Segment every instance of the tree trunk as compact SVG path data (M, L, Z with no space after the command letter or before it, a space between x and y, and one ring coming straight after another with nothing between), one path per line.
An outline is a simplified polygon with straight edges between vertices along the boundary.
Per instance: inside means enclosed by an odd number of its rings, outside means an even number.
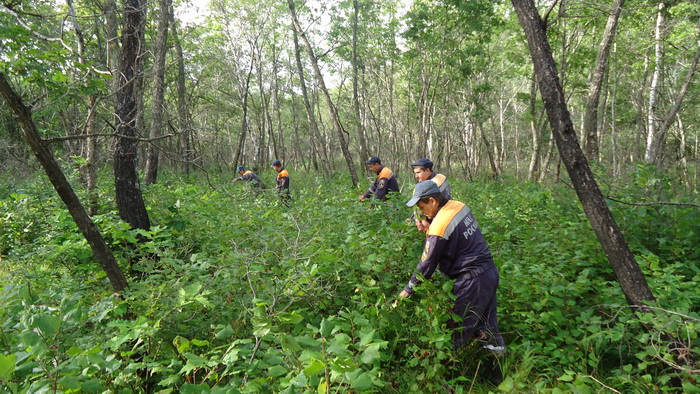
M115 258L93 221L91 220L49 149L45 146L41 140L28 108L23 104L20 97L16 94L7 81L4 74L0 72L0 94L10 109L21 128L27 141L55 189L66 206L76 224L90 246L96 258L105 272L115 291L119 292L128 287L128 283Z
M159 164L159 147L155 145L158 137L162 134L163 114L165 83L165 65L168 46L167 45L170 15L171 0L159 0L160 13L158 25L157 39L153 51L155 56L154 61L154 91L152 105L152 115L150 133L150 137L151 141L148 146L144 182L147 184L156 184Z
M512 0L513 4L525 33L537 74L539 78L540 90L559 151L584 210L614 271L628 302L632 305L642 306L645 301L655 301L644 276L606 204L578 141L566 104L563 90L560 83L551 50L546 36L545 27L532 0Z
M178 30L173 11L171 2L171 8L169 13L172 30L173 41L175 49L177 66L177 99L179 134L181 139L184 159L184 171L186 175L190 175L190 167L194 159L192 146L191 125L191 117L189 108L187 102L186 79L183 50L178 34Z
M610 48L616 32L616 26L625 0L614 0L612 7L599 48L594 68L589 86L589 93L583 123L583 130L586 140L586 155L589 160L597 160L599 148L597 123L600 94L605 74L607 71Z
M85 158L84 171L88 202L88 212L92 215L97 214L98 200L96 188L97 188L97 172L96 168L97 152L97 143L96 138L89 136L95 133L95 112L97 100L94 94L88 95L87 116L84 134L88 137L85 142ZM79 45L79 55L82 63L87 64L85 57L85 45L82 31L81 31L73 6L72 0L67 0L70 14ZM88 71L88 78L93 74Z
M302 93L302 99L306 110L307 120L309 124L310 134L310 143L312 151L312 156L315 170L319 170L316 158L318 156L323 162L321 166L324 173L328 174L330 167L326 156L319 153L318 145L320 142L320 136L318 127L313 108L310 101L305 79L303 66L301 60L301 50L299 46L297 29L292 26L292 30L294 45L294 51L297 71L299 75L300 82L300 86Z
M360 111L360 103L358 91L358 65L357 42L358 39L357 34L358 26L359 4L358 0L353 0L352 42L352 71L353 93L353 105L360 146L360 154L364 161L369 157L369 152L367 148L366 135L364 124Z
M673 107L669 111L664 118L664 120L653 137L651 151L656 153L651 158L651 162L658 166L662 166L662 160L665 149L665 141L668 130L674 122L676 115L680 110L683 101L690 85L693 77L697 69L698 63L700 60L700 46L693 59L679 92L676 96Z
M537 125L536 103L537 97L537 77L533 68L533 73L530 86L530 100L529 104L530 114L530 126L532 138L532 151L528 174L528 180L533 181L537 178L537 172L539 171L540 163L540 153L541 147L539 135L539 131Z
M121 53L118 77L119 82L116 94L116 131L118 135L114 156L114 165L116 200L120 217L136 229L150 229L150 222L140 188L137 170L137 143L134 139L137 135L137 111L135 97L135 83L137 64L142 44L141 33L141 25L143 21L143 16L139 0L124 0L124 9Z
M244 147L247 130L249 126L248 123L248 100L250 81L254 66L254 59L251 59L250 65L244 84L241 88L241 104L242 108L241 131L232 162L234 167L242 164L240 162Z
M646 146L644 158L645 162L650 163L654 163L659 154L656 150L657 146L653 142L656 138L656 132L657 117L656 112L658 100L658 88L662 64L662 52L661 48L662 42L662 28L664 23L663 10L665 6L662 0L658 5L655 34L655 45L654 68L651 83L649 90L649 97L647 119L647 125Z
M272 119L270 119L270 137L273 142L275 158L280 160L284 163L286 163L286 152L284 148L283 130L281 116L281 105L279 97L279 82L278 69L279 61L276 47L273 43L272 49L273 86L272 90L274 101L275 127L272 126Z
M317 81L326 101L329 111L329 115L336 131L340 146L346 161L350 173L353 186L357 187L359 180L353 162L353 160L345 140L345 131L340 123L339 117L335 106L326 87L325 82L321 73L316 56L310 43L306 37L299 24L296 14L293 0L287 0L292 18L292 22L297 34L301 39L307 50L311 64L314 69Z

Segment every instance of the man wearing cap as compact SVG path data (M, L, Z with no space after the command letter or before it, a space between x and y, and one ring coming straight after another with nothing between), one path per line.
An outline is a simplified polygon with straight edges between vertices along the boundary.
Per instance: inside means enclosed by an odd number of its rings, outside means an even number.
M237 166L237 171L241 176L233 179L232 182L243 181L249 181L252 187L261 189L263 188L263 184L260 178L256 174L249 170L246 170L245 166Z
M414 173L418 183L428 180L431 180L436 183L447 200L451 200L451 190L449 182L445 176L433 171L433 162L426 158L420 158L415 162L410 164L413 168ZM421 232L427 232L430 224L429 221L419 217L421 215L415 215L416 228Z
M387 167L381 164L381 160L376 156L373 156L365 163L371 171L377 174L377 178L371 187L363 194L358 197L358 201L362 201L371 195L380 200L386 200L388 196L387 192L398 192L399 190L398 183L395 174Z
M279 160L275 160L271 163L273 168L278 174L276 184L278 195L282 200L287 207L289 207L289 201L291 198L290 194L289 187L290 180L288 171L284 168Z
M446 176L433 171L433 162L426 158L420 158L416 162L409 164L412 166L415 177L419 183L427 180L431 180L437 184L441 191L445 196L447 200L451 200L451 188Z
M415 287L421 283L419 275L428 280L437 268L448 278L454 280L453 291L456 297L452 312L463 318L462 322L452 322L450 327L458 329L453 332L453 344L455 351L472 338L478 339L484 349L488 350L493 357L489 357L490 365L486 368L489 380L499 385L503 377L494 357L505 354L505 346L502 336L498 331L496 291L499 283L499 274L488 247L473 214L465 204L454 200L447 200L434 181L424 181L416 185L413 196L407 205L412 206L417 205L421 212L432 221L428 230L423 252L416 269L409 282L400 293L400 297L410 297L415 291Z

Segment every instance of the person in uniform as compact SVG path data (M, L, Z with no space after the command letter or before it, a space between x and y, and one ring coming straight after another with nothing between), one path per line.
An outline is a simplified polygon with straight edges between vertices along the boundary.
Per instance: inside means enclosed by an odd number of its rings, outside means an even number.
M446 176L433 171L433 162L426 158L420 158L415 162L410 164L413 168L414 173L418 183L428 180L431 180L436 183L447 200L451 200L451 188ZM416 211L411 219L414 219L416 224L417 229L421 232L427 232L430 222Z
M288 171L284 168L279 160L273 160L272 165L273 169L278 173L277 177L276 184L278 195L282 200L287 207L290 206L289 202L291 199L289 188L290 180Z
M358 197L358 201L362 201L371 196L383 201L387 199L388 195L388 192L399 192L398 182L394 173L387 167L381 164L381 160L377 157L373 156L365 163L371 171L378 175L373 184L366 192Z
M246 170L245 166L237 166L237 173L242 176L233 179L232 182L242 181L246 181L250 182L251 187L261 189L263 188L263 184L260 178L253 172L249 170Z
M505 345L502 336L498 331L496 291L499 283L499 273L473 213L466 205L459 201L447 199L435 182L427 180L416 184L413 196L406 204L411 207L417 205L423 214L432 221L427 233L423 252L415 271L408 283L400 293L399 298L410 297L421 282L419 275L428 280L437 269L448 278L454 280L453 293L456 297L452 312L462 318L461 322L451 322L450 327L454 329L452 338L454 349L458 349L467 342L476 338L490 354L489 363L486 368L487 378L496 385L502 381L502 375L496 359L505 353Z

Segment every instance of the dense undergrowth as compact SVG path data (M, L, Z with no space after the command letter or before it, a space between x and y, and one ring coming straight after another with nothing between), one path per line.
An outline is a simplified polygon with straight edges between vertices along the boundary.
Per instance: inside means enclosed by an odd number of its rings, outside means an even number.
M678 375L686 392L700 391L697 365L677 365L659 338L668 334L685 344L694 359L699 359L697 330L700 300L700 210L681 206L638 206L610 203L658 301L652 313L634 314L630 309L573 192L563 185L544 186L507 180L496 182L453 182L453 197L466 203L476 214L502 274L499 295L500 326L510 349L502 364L506 379L497 389L478 378L483 355L472 345L453 355L447 326L451 284L438 276L421 287L415 296L392 309L392 302L410 276L421 250L422 236L404 220L411 214L404 204L407 193L398 200L373 208L354 199L359 192L348 187L346 178L329 180L293 173L293 208L285 208L271 190L257 195L222 178L218 190L201 181L168 178L144 190L153 227L138 251L127 246L138 237L116 215L107 177L100 197L102 214L93 218L128 273L127 263L133 256L158 254L158 261L139 260L127 292L116 296L69 215L45 180L0 186L0 323L0 392L178 392L189 393L260 392L482 392L499 390L514 392L595 392L613 389L623 392L661 391ZM685 198L666 181L641 166L632 184L615 191L631 200L677 200Z

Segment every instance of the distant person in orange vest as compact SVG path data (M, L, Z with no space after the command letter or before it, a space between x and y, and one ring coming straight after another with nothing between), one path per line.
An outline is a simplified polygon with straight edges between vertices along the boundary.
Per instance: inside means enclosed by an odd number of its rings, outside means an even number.
M377 178L371 187L363 194L358 197L358 201L362 201L371 196L382 201L386 200L388 196L388 192L399 192L398 182L394 173L387 167L381 164L381 161L377 156L373 156L365 163L371 171L377 174Z
M282 200L287 207L290 207L289 202L291 199L289 188L290 182L289 175L288 171L284 168L279 160L275 160L271 163L273 168L278 174L276 184L278 195Z
M245 166L237 166L237 173L242 176L233 179L232 182L242 181L246 181L250 182L251 187L261 189L263 188L263 184L260 178L256 174L249 170L246 170Z
M420 158L415 162L410 164L413 168L414 173L418 183L428 180L435 182L447 200L451 200L451 190L449 182L445 176L433 171L433 162L426 158ZM416 211L414 216L417 229L421 232L427 232L430 224L430 222L420 214L415 207Z

